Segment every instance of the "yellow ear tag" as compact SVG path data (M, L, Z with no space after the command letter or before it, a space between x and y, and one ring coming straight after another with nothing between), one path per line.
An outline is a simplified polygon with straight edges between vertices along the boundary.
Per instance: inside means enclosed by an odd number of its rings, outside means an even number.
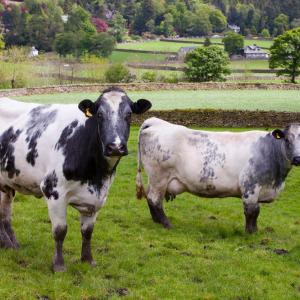
M85 111L86 118L87 117L92 117L92 115L88 107Z
M276 139L281 139L281 135L280 137L279 133L276 133Z

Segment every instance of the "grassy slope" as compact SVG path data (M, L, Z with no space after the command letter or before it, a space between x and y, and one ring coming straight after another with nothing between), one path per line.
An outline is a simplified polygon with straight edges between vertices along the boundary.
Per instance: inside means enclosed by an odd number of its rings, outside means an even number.
M106 205L100 212L93 237L93 252L98 265L93 269L79 262L81 240L78 213L70 207L68 214L69 229L64 247L66 264L69 270L65 273L53 275L50 270L50 262L52 257L53 241L51 237L46 205L43 200L18 195L14 207L14 224L17 236L22 246L19 252L0 250L0 299L43 299L47 296L51 299L117 299L119 294L126 289L129 299L299 299L300 281L300 241L300 208L297 202L299 193L300 177L300 169L294 169L287 180L286 188L276 203L263 205L259 219L259 232L250 236L245 234L243 230L244 224L242 206L238 199L202 199L186 194L179 196L173 201L165 205L166 211L174 226L169 232L151 221L145 201L135 201L135 189L134 182L136 163L137 128L133 128L129 143L130 155L122 159ZM273 249L287 249L289 253L281 256L274 253Z
M141 98L145 98L152 101L154 110L159 110L182 109L186 108L190 109L197 108L236 109L251 110L299 111L300 111L300 96L299 91L293 90L229 90L189 91L181 90L179 91L169 91L129 92L128 94L135 100ZM28 97L23 96L18 98L25 101L47 103L53 102L58 103L76 103L85 98L89 98L95 100L99 95L95 93L72 93L68 94L42 95L36 95Z

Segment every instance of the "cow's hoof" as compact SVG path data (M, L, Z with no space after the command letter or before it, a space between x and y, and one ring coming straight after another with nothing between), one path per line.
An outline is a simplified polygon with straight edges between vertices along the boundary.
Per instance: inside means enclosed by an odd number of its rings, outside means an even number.
M83 263L87 263L91 265L93 267L95 267L97 265L96 261L92 260L94 259L91 260L81 259L82 264Z
M254 233L257 232L258 229L256 228L258 227L246 227L245 231L247 232L245 233L252 234Z
M162 224L165 229L171 229L172 228L172 224L168 221L164 222Z
M63 272L65 272L66 271L66 267L63 265L54 264L52 268L54 273Z

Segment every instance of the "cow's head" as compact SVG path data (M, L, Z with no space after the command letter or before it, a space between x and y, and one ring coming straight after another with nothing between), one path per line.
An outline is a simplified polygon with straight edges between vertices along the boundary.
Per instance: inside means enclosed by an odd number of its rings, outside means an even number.
M132 113L139 114L146 112L147 110L151 108L151 102L142 98L136 102L132 102L123 89L112 87L103 91L103 92L95 103L87 99L80 102L78 108L83 111L87 118L95 118L97 121L100 140L102 144L104 157L120 157L128 154L127 146L127 142L129 135L129 131Z
M300 123L294 123L292 124L287 126L283 131L279 129L274 130L272 133L273 137L277 139L283 139L287 157L290 160L293 165L299 166L300 164Z

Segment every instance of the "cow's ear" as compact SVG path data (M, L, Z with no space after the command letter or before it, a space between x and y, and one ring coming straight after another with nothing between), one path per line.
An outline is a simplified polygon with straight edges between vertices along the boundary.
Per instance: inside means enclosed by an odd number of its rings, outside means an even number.
M285 137L285 135L283 131L279 129L275 129L272 133L273 137L277 139L281 139Z
M131 108L133 113L137 114L141 114L145 112L151 108L152 106L151 102L145 99L140 99L136 102L132 103Z
M95 103L88 99L84 99L86 100L82 100L78 105L78 108L84 113L86 117L92 117L97 111L97 109Z

